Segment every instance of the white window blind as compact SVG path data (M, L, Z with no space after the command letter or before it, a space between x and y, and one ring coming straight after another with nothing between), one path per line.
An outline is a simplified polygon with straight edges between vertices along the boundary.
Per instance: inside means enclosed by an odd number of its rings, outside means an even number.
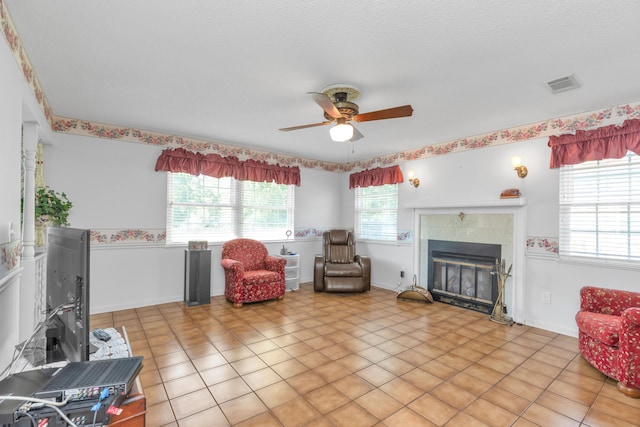
M355 232L357 238L363 239L393 241L397 241L397 219L398 197L398 184L389 184L381 186L359 187L355 188Z
M581 164L560 167L560 213L559 248L561 256L594 258L607 260L640 262L640 156L629 152L624 158L586 162Z
M238 181L232 178L215 178L201 175L197 176L181 173L168 173L167 210L167 243L182 243L191 240L224 241L239 237L246 237L258 240L282 240L286 235L286 231L294 228L294 186L281 184L245 181Z
M240 181L241 217L239 221L239 236L253 238L259 240L282 240L288 230L292 230L294 226L294 186L262 182Z

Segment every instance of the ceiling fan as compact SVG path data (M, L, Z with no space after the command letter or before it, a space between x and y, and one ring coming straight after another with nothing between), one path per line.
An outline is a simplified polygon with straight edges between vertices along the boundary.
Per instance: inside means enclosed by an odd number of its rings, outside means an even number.
M353 87L346 85L334 85L324 89L322 92L307 92L319 106L323 108L326 121L310 124L278 129L281 131L290 131L326 125L336 122L336 125L330 129L331 140L340 142L349 141L353 142L364 137L353 125L347 122L353 121L356 122L363 122L394 118L408 117L412 115L413 109L411 105L407 105L381 110L365 113L359 113L359 106L353 102L360 96L360 91Z

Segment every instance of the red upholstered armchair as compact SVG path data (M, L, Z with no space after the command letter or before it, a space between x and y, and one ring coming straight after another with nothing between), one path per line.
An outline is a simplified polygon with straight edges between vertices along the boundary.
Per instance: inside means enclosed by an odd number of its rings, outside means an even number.
M272 299L283 300L285 292L285 259L268 255L267 249L261 242L249 239L239 238L224 243L222 247L221 264L225 273L225 297L233 303L235 308L240 308L246 302L254 302Z
M640 398L640 293L586 286L582 288L580 292L581 303L580 310L576 315L576 320L579 332L579 349L583 357L592 365L604 374L618 381L617 389L629 397Z

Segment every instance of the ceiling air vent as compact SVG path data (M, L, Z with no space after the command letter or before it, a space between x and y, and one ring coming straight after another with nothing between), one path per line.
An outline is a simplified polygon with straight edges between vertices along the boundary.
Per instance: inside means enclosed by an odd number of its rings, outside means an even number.
M560 78L547 82L548 87L551 89L552 93L557 93L578 88L579 86L573 75Z

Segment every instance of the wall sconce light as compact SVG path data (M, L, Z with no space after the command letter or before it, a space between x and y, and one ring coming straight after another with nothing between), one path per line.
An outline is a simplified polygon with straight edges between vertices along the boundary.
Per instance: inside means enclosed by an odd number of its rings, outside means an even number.
M420 181L419 178L415 178L414 176L414 172L412 171L408 171L408 178L410 185L414 186L416 188L420 185Z
M511 160L514 170L516 170L518 177L523 178L527 177L528 171L526 167L527 166L521 165L521 158L518 156L514 156Z

